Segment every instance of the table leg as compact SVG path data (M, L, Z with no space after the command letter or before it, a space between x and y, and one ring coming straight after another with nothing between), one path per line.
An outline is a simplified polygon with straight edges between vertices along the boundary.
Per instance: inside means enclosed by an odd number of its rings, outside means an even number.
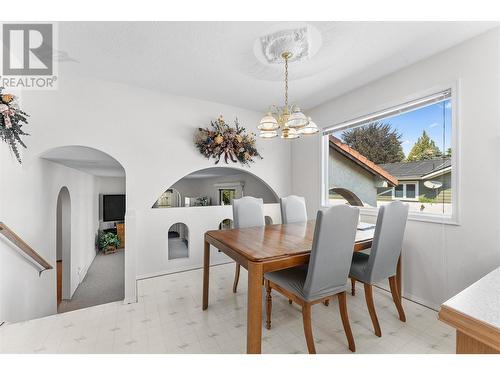
M396 282L398 290L400 302L402 301L402 254L400 254L397 265L396 272Z
M205 239L204 246L204 252L203 275L203 298L202 309L205 310L208 308L209 286L209 279L210 257L210 245Z
M261 354L262 321L262 287L263 271L262 264L258 262L248 262L248 284L247 323L247 354Z

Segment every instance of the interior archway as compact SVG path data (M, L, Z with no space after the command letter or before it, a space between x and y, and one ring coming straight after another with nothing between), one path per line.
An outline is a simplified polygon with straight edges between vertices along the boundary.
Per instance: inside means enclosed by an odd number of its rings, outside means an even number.
M125 264L127 260L133 263L135 255L132 250L124 251L126 244L125 232L126 194L125 170L121 163L107 153L91 147L72 145L53 148L38 156L43 159L53 163L64 165L66 169L61 169L56 178L57 182L65 185L59 194L57 205L57 259L61 268L60 285L57 292L58 312L65 312L101 304L123 300L125 296ZM78 239L78 247L69 250L66 244L65 226L68 221L64 218L69 216L66 202L68 198L71 191L71 213L73 220L73 232L71 236Z
M57 303L58 307L62 299L71 299L71 200L68 188L63 186L59 191L57 200L56 229L56 250L57 272Z
M243 196L252 196L262 198L265 203L278 203L279 199L277 194L265 181L253 174L245 170L228 167L210 167L193 172L180 179L162 193L152 206L152 208L167 208L180 207L203 206L232 205L232 199L237 199Z

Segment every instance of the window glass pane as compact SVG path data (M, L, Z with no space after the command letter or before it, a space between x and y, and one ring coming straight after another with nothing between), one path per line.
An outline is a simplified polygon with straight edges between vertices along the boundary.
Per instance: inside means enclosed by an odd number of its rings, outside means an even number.
M403 187L404 189L403 185L399 185L395 187L395 195L394 193L395 198L403 198Z
M409 199L414 199L416 196L416 188L415 184L407 184L406 187L406 198Z
M385 118L378 117L376 121L366 122L358 126L331 132L325 136L328 147L326 186L327 200L330 204L347 204L369 207L377 207L388 203L395 199L406 201L410 206L410 210L417 213L452 215L452 195L451 176L453 172L451 157L452 153L452 118L451 97L445 100L420 107Z

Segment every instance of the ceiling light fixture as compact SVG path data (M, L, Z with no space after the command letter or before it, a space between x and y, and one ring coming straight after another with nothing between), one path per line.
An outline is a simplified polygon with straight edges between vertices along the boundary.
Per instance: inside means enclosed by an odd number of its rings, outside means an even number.
M271 106L272 109L262 118L258 126L259 131L259 137L267 139L278 136L278 130L281 129L281 138L286 139L295 139L300 137L300 135L309 135L318 133L319 130L317 126L311 119L305 115L297 105L288 106L288 62L293 53L284 51L281 55L285 63L285 87L284 106L280 107L275 105Z

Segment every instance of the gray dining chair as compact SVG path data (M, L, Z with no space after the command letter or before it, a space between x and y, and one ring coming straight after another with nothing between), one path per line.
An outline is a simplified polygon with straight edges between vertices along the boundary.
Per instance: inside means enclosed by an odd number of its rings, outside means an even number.
M359 208L340 205L323 211L318 211L309 263L307 266L302 266L266 273L264 275L266 290L266 328L271 329L271 321L272 299L271 294L272 288L301 306L302 310L305 337L309 353L314 355L315 349L311 323L311 306L331 298L337 295L339 299L340 314L350 350L355 352L355 345L348 317L346 292L349 269L351 264L359 214Z
M409 205L396 200L387 205L380 207L377 219L374 236L371 249L369 255L361 252L354 253L351 267L349 275L352 283L352 294L355 295L355 282L358 281L364 284L365 297L370 316L376 336L381 337L381 331L374 305L372 285L387 278L389 279L389 284L393 300L395 304L401 321L406 322L405 314L401 303L400 296L395 276L398 262L401 252L406 223L409 209Z
M280 198L280 202L282 221L283 224L299 222L307 222L307 211L306 209L305 198L294 195L291 195L287 197Z
M260 226L265 226L264 210L263 199L249 196L246 196L239 199L234 199L232 204L234 228L242 228ZM240 270L240 264L236 263L235 275L233 285L233 293L236 293L239 280Z

